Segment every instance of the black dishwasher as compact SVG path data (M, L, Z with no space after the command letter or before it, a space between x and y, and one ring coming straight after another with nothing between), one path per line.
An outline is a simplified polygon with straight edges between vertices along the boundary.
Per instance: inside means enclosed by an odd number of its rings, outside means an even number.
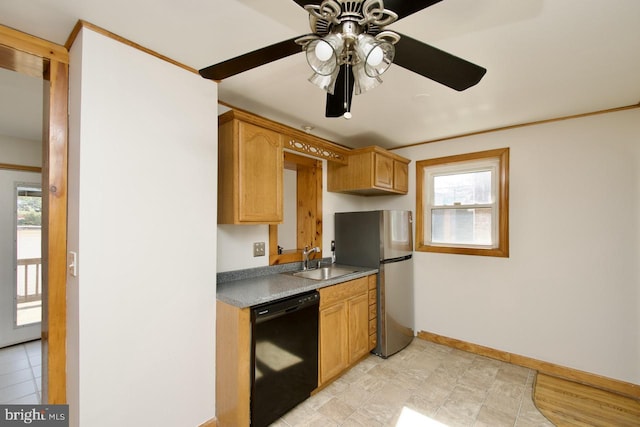
M252 307L251 311L252 331L252 347L251 398L250 402L251 426L267 426L306 399L317 386L318 380L318 319L319 293L314 291Z

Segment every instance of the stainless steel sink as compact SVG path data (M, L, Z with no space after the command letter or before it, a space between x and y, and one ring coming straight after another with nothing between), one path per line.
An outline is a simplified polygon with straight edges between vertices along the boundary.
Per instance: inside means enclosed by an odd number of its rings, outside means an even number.
M292 274L293 276L315 280L326 280L335 278L356 272L357 270L331 266L332 267L323 267L311 270L300 271Z

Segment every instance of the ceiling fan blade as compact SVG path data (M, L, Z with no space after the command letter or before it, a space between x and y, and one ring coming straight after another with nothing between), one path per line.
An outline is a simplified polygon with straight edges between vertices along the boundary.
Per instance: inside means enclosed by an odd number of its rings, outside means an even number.
M354 88L354 80L350 66L344 64L340 66L340 70L336 79L334 94L327 93L326 110L325 116L329 118L334 117L342 117L346 111L350 111Z
M401 38L395 45L395 57L393 62L398 65L458 91L462 91L478 83L482 78L487 70L484 68L419 41L404 35L400 34Z
M301 46L294 42L300 36L287 40L259 49L202 69L198 71L202 77L218 81L257 67L286 57L296 53L302 52Z
M398 16L398 20L435 4L443 0L413 0L409 1L405 0L384 0L384 8L395 12Z
M323 1L321 0L295 0L293 1L299 5L299 6L303 7L309 4L319 4Z

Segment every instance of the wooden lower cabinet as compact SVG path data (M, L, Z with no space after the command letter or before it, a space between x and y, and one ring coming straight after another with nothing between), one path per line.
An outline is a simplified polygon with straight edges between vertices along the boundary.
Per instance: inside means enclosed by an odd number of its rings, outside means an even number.
M248 427L250 423L251 351L251 333L250 312L248 308L238 308L217 300L216 349L216 416L219 427Z
M375 277L375 275L357 279L320 289L319 346L319 382L320 386L336 377L367 354L371 349L370 326L369 277Z

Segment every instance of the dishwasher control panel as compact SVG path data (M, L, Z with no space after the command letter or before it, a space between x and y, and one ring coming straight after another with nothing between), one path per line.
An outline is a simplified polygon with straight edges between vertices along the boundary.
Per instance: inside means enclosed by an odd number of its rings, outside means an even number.
M252 317L254 321L261 321L263 318L281 315L314 305L319 305L319 293L316 291L296 295L262 304L252 307Z

